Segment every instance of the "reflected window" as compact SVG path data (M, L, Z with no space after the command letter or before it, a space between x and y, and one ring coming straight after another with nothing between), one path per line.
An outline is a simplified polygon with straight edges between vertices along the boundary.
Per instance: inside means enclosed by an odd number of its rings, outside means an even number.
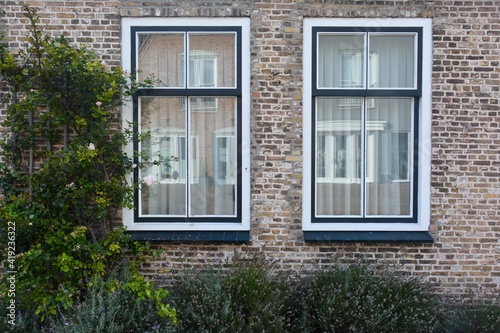
M417 137L415 126L420 89L417 84L418 41L421 31L418 27L400 30L379 28L344 28L340 31L323 27L313 29L315 33L313 59L315 59L313 81L314 133L313 140L314 148L313 169L314 174L313 221L343 221L347 219L361 222L365 219L392 218L413 220L414 216L413 206L416 195L414 183L417 166L413 159Z
M151 186L143 185L137 193L137 208L138 222L145 218L149 222L207 222L215 220L219 222L235 222L241 220L241 210L238 205L241 201L241 170L242 158L238 148L241 144L241 100L242 92L239 88L238 61L242 57L237 47L241 32L239 27L218 28L213 30L176 27L165 28L139 29L135 35L135 64L141 80L151 76L157 78L153 87L140 89L135 98L138 129L141 134L147 134L147 139L136 146L141 155L144 167L138 171L137 180L150 176L155 180Z

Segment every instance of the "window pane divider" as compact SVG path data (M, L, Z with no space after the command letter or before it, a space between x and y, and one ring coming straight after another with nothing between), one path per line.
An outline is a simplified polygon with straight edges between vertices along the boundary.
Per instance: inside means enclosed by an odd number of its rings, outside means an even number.
M363 98L361 114L361 156L362 162L361 160L360 183L360 194L361 198L360 209L360 214L362 218L366 217L366 195L365 191L366 187L366 164L367 158L366 135L366 124L367 116L366 112L367 110L366 106L367 102L367 98Z
M156 88L154 89L141 89L136 92L137 96L186 96L212 96L216 97L233 96L241 96L241 89L216 88L204 89L192 89L170 88Z
M312 90L312 96L316 97L327 96L349 96L372 97L376 96L383 97L421 97L421 90L419 89L375 89L350 89L346 90L340 89L316 89L318 88Z

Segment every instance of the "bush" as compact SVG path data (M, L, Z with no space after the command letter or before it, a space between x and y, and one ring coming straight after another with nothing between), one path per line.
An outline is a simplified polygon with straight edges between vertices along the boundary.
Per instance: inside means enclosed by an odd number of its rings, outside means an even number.
M119 278L106 281L96 279L88 289L86 297L76 302L70 310L59 309L56 316L51 316L48 323L44 325L42 332L64 333L62 332L87 333L97 332L118 333L155 332L171 332L173 326L170 320L157 314L155 302L147 298L137 301L137 294L125 287L136 280L131 271L126 274L122 274Z
M34 311L41 321L56 313L58 308L69 309L74 305L77 291L84 292L88 281L96 276L106 281L110 270L136 266L136 260L124 261L131 257L143 259L152 253L147 245L132 241L122 228L113 225L121 207L132 207L134 189L139 185L126 180L135 167L141 167L141 163L136 162L120 149L129 142L143 139L131 135L131 130L118 130L116 110L139 86L129 74L118 67L110 71L96 53L86 47L73 45L64 36L53 38L44 34L38 23L37 13L26 4L25 9L30 25L26 48L10 53L4 42L0 44L0 74L10 88L6 117L0 126L5 131L0 147L4 155L0 168L0 260L4 260L9 271L15 272L16 291L22 291L22 298L13 291L2 296L7 303L15 298L18 311ZM176 322L175 311L160 301L168 294L163 290L153 290L153 286L136 272L126 287L127 291L135 293L138 298L148 298L155 303L158 312ZM0 283L3 290L9 290L8 276L3 276Z
M443 331L457 333L495 333L500 332L500 299L483 299L469 304L462 304L456 305L451 308L443 326Z
M170 320L159 315L155 310L157 303L135 291L143 289L147 281L132 270L118 276L112 275L106 280L98 277L90 283L88 288L73 295L74 302L70 308L58 307L55 315L49 316L42 324L33 310L25 309L16 314L16 325L13 330L7 323L7 309L4 305L0 310L0 331L23 332L163 332L302 332L388 332L491 333L500 331L500 305L497 300L463 304L451 307L442 302L433 293L433 288L419 278L406 276L388 269L380 270L365 263L337 264L307 273L303 279L297 279L294 286L286 276L279 274L275 263L265 258L262 254L253 253L245 257L238 255L229 260L217 258L203 266L186 269L181 273L171 296L171 300L179 312L180 325L174 326ZM154 294L157 290L150 284L149 291ZM62 290L68 296L69 290Z
M78 291L74 296L74 304L68 308L58 307L55 314L48 317L44 322L40 322L40 316L35 314L34 310L29 309L20 311L16 314L16 325L12 326L7 321L7 310L4 303L0 303L2 319L0 323L0 331L4 332L35 333L45 332L60 333L64 332L81 333L91 333L100 332L115 333L158 332L173 332L173 326L170 319L160 316L156 310L157 303L148 298L138 299L138 295L128 287L136 281L133 271L125 271L116 276L112 276L106 281L97 276L92 281L88 283L89 287L83 291ZM67 295L70 291L65 291Z
M336 264L318 271L311 275L307 280L298 297L303 301L303 324L305 332L433 332L438 325L441 317L437 297L432 294L432 287L417 278L397 275L393 272L375 270L372 266L356 262L351 264Z
M274 264L258 254L253 254L248 257L236 256L228 263L218 259L206 269L198 272L186 271L181 274L180 279L174 293L173 302L179 313L180 324L177 329L182 332L286 332L290 330L286 317L287 311L287 290L285 281L277 274Z
M10 312L7 306L9 305L6 302L0 301L0 332L23 333L39 333L41 329L40 328L40 320L39 316L35 314L35 309L26 309L20 310L16 308L14 316L9 316ZM15 317L15 325L12 325L12 321Z

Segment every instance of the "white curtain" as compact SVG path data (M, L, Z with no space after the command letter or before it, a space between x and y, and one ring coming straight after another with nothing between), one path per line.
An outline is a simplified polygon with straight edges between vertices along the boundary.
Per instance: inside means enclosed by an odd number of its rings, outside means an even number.
M158 165L150 164L140 172L140 177L152 176L155 182L150 186L143 184L141 188L141 215L198 216L234 216L236 209L236 144L235 121L236 99L232 97L217 98L209 97L191 98L187 104L185 98L175 97L141 97L141 132L151 131L151 138L142 144L142 150L146 151L151 158L156 159L160 156L170 160L168 164L162 163ZM197 107L195 112L190 107L194 100ZM189 142L185 137L189 131ZM188 124L190 130L186 128L186 119Z
M319 36L318 40L319 44L318 53L318 88L359 88L363 87L364 77L364 70L363 61L365 49L364 42L364 34L350 35L338 35L326 34Z
M138 61L137 65L139 81L143 82L146 78L154 78L160 81L153 80L154 85L160 87L182 87L185 85L184 80L184 47L185 33L159 33L155 34L145 33L140 33L138 40Z
M362 199L361 194L361 131L362 125L361 120L362 98L317 98L316 153L316 215L360 216Z
M141 144L141 150L146 152L152 161L162 161L159 165L150 163L140 171L140 179L151 175L155 182L150 186L143 184L141 188L141 215L186 215L186 151L185 106L184 97L140 97L140 103L141 110L140 117L141 133L150 132L150 138Z
M190 80L189 80L191 88L200 87L215 87L216 83L215 71L216 55L199 55L195 56L191 55L190 58Z
M367 118L366 178L365 188L366 202L366 215L371 216L385 215L390 216L410 215L411 187L411 139L412 133L411 128L412 102L411 98L369 98L367 104L373 106L367 108Z
M412 98L352 98L317 98L316 151L316 215L357 216L397 216L410 214L411 195L412 135ZM361 113L365 112L364 135Z
M407 216L411 214L412 154L412 98L400 98L325 97L317 98L316 113L316 215L351 216ZM318 87L335 89L390 88L413 88L415 84L415 34L385 34L343 33L341 34L320 34L318 40Z
M236 42L236 33L197 33L193 32L188 34L189 42L189 83L189 88L208 87L235 87L235 70L236 58L235 54Z
M236 209L234 176L236 172L236 158L235 145L227 144L223 147L218 147L218 139L225 137L227 142L234 142L236 138L235 133L235 121L236 99L232 97L216 98L217 110L190 112L190 133L199 137L199 154L196 159L191 155L190 175L194 175L193 170L197 168L200 175L196 178L190 177L190 204L189 211L192 216L208 216L212 215L221 216L227 215L231 216L235 214ZM221 167L220 163L225 163L225 171L231 181L218 181L218 171Z
M366 82L365 63L366 55L365 34L340 35L336 34L319 35L318 60L318 88L363 88ZM368 80L370 88L413 88L415 77L415 35L392 35L370 34L369 40L368 65Z
M373 67L373 71L369 71L370 76L377 76L369 78L370 88L414 88L415 70L414 66L415 64L414 57L415 53L414 46L415 35L370 35L370 66Z

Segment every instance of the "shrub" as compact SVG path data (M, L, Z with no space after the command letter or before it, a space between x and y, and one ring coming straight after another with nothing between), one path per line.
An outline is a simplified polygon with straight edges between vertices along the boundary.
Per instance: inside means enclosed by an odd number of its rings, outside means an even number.
M432 293L432 287L415 277L400 276L392 272L375 270L372 266L356 262L351 264L335 264L331 266L317 271L309 277L299 295L303 302L303 324L305 332L433 332L440 320L439 304L436 297Z
M500 332L500 300L496 299L484 299L467 304L463 304L455 305L450 309L449 314L443 326L443 331L457 333L493 333Z
M26 47L14 53L10 52L4 43L0 44L0 73L10 88L6 119L0 126L5 130L0 147L5 156L0 166L0 186L2 198L0 206L0 261L7 253L6 263L10 272L17 271L15 288L23 294L15 298L18 310L34 311L41 320L55 314L58 308L70 309L75 301L77 290L86 291L85 282L97 276L106 279L111 270L135 265L136 259L123 263L128 256L140 259L152 254L147 245L132 241L122 228L116 228L113 223L121 207L132 207L133 194L138 185L127 181L127 177L134 169L133 159L120 149L130 141L143 139L131 135L129 130L118 130L116 110L139 86L119 67L109 71L96 53L83 46L74 46L64 37L53 38L44 34L38 24L39 20L34 10L25 5L31 32ZM160 313L176 322L175 311L160 301L168 294L163 290L153 290L152 285L136 273L126 287L139 298L147 297L152 300ZM9 283L5 275L0 282L3 290L9 290ZM7 303L14 299L13 291L4 296Z
M0 331L4 332L23 333L58 332L87 333L101 332L114 333L159 332L173 332L173 326L170 319L160 316L157 312L155 302L148 298L139 299L137 294L128 287L136 281L133 271L127 270L117 276L113 275L105 281L97 276L89 282L86 290L75 293L73 305L68 308L58 307L55 314L48 317L45 321L41 322L33 309L27 309L20 311L16 314L16 325L12 326L7 322L8 318L5 303L0 303L0 313L2 317L0 324ZM65 291L67 295L70 291Z
M187 271L183 272L174 293L174 303L179 312L180 323L178 329L182 332L284 332L291 330L287 321L287 292L286 283L276 272L274 263L266 259L261 255L255 253L247 257L237 255L231 260L227 262L219 259L206 269L197 272Z
M20 310L16 307L15 314L15 326L11 322L14 317L9 316L10 312L7 306L9 305L6 302L0 301L0 332L21 333L40 333L40 321L39 316L35 314L35 309L26 309Z
M86 297L77 301L70 309L59 309L56 315L50 317L42 332L64 333L62 332L87 333L97 332L118 333L157 332L170 332L173 328L172 322L157 313L155 302L147 298L137 301L137 294L133 292L126 286L136 281L133 272L124 272L120 277L103 281L98 278L88 288Z

